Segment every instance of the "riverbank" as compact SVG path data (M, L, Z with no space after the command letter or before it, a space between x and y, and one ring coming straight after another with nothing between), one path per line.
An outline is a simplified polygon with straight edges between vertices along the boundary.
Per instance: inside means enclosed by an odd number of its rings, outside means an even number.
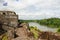
M55 32L57 31L57 28L52 28L45 26L40 25L39 23L34 22L30 22L28 23L30 27L31 26L36 27L42 31L44 31Z
M60 18L47 18L49 19L45 19L35 20L20 20L18 21L22 23L25 22L26 23L31 22L35 22L40 24L41 25L42 25L53 28L60 28Z

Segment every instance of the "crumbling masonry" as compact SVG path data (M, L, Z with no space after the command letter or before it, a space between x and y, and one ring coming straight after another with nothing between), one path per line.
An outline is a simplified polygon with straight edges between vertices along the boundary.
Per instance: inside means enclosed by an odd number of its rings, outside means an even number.
M12 11L0 11L0 35L2 38L1 34L2 35L7 32L8 36L9 38L9 36L12 37L13 37L14 29L15 28L18 26L18 15L16 15L16 13Z

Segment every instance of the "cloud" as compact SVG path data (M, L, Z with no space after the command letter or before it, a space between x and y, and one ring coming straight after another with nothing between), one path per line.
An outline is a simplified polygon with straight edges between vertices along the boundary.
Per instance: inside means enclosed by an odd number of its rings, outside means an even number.
M19 0L17 3L16 0L11 1L13 0L7 0L8 4L8 6L15 7L16 9L21 8L19 9L24 8L28 6L36 3L37 2L39 1L34 0L30 1L32 0Z
M19 18L28 19L27 17L28 17L31 19L32 16L32 20L34 18L38 18L36 19L41 18L46 18L55 17L59 17L60 19L60 0L0 0L0 7L1 5L0 10L10 10L14 11L22 17ZM6 1L8 4L9 5L4 7L2 4L5 3ZM26 17L22 16L25 15ZM38 17L36 17L36 16L37 16Z
M3 6L7 6L9 4L7 3L3 3Z
M0 3L4 2L4 0L0 0Z

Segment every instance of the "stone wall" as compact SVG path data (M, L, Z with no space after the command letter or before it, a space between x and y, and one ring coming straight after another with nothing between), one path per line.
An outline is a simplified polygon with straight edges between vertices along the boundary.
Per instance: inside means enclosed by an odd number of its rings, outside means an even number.
M12 11L0 11L0 23L1 21L2 25L5 25L9 27L17 27L18 25L18 15L16 15L16 13ZM4 27L3 26L3 28L4 28Z
M0 20L1 26L0 24L1 29L8 31L7 32L7 33L9 40L12 38L13 38L14 34L14 30L15 32L14 27L15 29L18 25L18 16L15 12L11 11L0 11ZM2 33L2 35L3 35L3 34ZM0 34L0 36L1 36L1 35Z

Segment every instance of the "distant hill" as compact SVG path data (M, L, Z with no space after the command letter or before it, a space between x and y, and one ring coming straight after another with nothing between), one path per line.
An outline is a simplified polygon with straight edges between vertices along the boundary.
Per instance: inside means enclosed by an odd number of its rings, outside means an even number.
M50 19L46 19L40 20L40 24L43 25L48 26L54 28L59 28L60 26L60 19L58 18L48 18Z
M41 25L43 25L54 28L59 28L60 26L60 18L50 18L48 19L37 20L19 20L20 23L24 22L28 23L29 22L36 22L40 24Z

